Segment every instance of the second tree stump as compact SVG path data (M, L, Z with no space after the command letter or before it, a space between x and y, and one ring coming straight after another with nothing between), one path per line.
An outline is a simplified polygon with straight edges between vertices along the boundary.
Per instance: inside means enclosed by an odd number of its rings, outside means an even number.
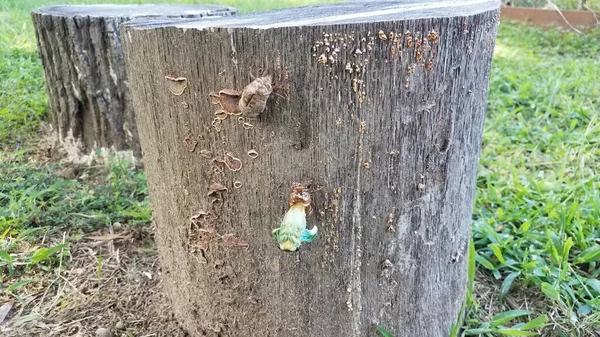
M133 157L139 158L141 153L125 68L124 57L119 30L120 24L133 18L173 17L196 18L210 16L221 16L235 14L235 9L222 6L206 5L84 5L80 6L56 6L40 8L32 12L32 18L38 43L38 48L44 70L50 108L51 120L58 143L67 151L69 161L82 162L87 161L91 152L96 148L113 149L117 151L125 151Z

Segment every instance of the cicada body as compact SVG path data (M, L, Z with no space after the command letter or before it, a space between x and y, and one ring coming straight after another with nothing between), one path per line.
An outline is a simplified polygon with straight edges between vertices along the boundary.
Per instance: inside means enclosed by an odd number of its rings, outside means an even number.
M290 195L289 210L285 215L279 228L274 229L272 233L276 240L281 250L288 251L296 251L303 242L312 242L316 236L318 231L316 225L310 230L307 229L306 217L311 211L311 202L310 195L304 190L304 186L300 184L295 184Z
M273 90L272 85L272 78L269 74L268 76L259 77L246 86L242 92L239 102L239 108L243 115L249 118L256 118L265 110L267 101Z
M273 90L272 82L272 77L270 75L257 78L246 86L242 92L230 89L225 89L221 90L217 93L210 93L211 103L220 105L221 109L217 110L215 114L217 119L224 119L229 115L242 115L248 118L256 118L265 110L267 102Z

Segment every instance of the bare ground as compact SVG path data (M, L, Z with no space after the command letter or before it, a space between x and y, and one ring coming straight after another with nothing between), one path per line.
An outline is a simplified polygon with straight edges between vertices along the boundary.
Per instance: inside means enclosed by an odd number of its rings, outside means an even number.
M185 336L173 318L168 300L161 296L161 275L150 230L146 229L133 232L95 233L81 239L71 247L71 255L68 269L58 268L50 272L34 271L25 277L35 280L27 286L23 305L8 296L0 297L0 303L13 303L10 312L0 327L0 335L8 337L41 336L95 336L99 328L109 329L113 336Z
M185 337L185 332L179 328L171 312L170 301L161 295L161 274L151 228L142 228L134 231L116 231L110 230L90 234L80 239L71 246L71 256L65 258L64 266L51 271L35 270L24 276L34 281L25 287L26 293L23 304L6 295L0 296L0 304L12 304L9 313L0 325L0 335L4 337L47 336L95 336L99 328L109 329L113 337L162 337ZM522 309L536 311L554 307L546 297L531 288L520 285L508 293L502 303L497 300L501 283L485 272L478 272L476 279L476 296L485 315L479 319L486 320L503 310ZM560 308L556 307L548 313L550 324L540 334L545 337L572 336L600 336L592 325L578 324L580 331L574 331L572 327L553 320L553 316L559 316Z

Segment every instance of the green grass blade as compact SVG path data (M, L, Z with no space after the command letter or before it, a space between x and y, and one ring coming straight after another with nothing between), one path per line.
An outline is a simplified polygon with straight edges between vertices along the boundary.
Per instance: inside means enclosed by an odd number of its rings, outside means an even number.
M521 326L520 327L521 330L528 330L541 328L545 326L548 320L548 319L547 315L543 314L545 315L541 315L530 321Z
M578 256L576 260L577 263L587 263L600 260L600 245L595 245L586 249L578 255Z
M497 244L490 244L490 248L491 248L494 254L500 263L504 265L506 264L506 262L502 254L501 250L498 246Z
M536 336L540 334L536 332L525 331L512 329L496 329L495 332L502 335L509 336Z
M49 258L54 254L59 251L68 247L68 244L64 243L66 244L61 244L50 248L46 248L44 247L37 250L35 254L31 257L30 261L32 264L36 264Z
M506 311L498 314L494 316L490 319L490 323L491 327L497 327L518 317L529 315L533 312L525 310L509 310L511 311Z
M559 292L555 287L550 284L546 282L543 282L541 288L542 292L549 298L554 300L558 300L559 298Z
M464 335L466 336L475 335L479 335L492 332L494 330L487 328L477 328L473 329L469 329L465 330Z
M499 301L502 302L504 297L508 292L516 277L517 277L522 273L520 272L512 272L505 278L501 286L500 290Z
M32 282L32 280L24 280L14 283L7 287L6 291L9 293L13 293L16 290Z
M383 337L394 337L393 335L386 330L379 326L376 326L376 331Z
M478 262L487 269L491 270L495 269L494 265L485 257L483 255L477 254L475 258L477 262Z

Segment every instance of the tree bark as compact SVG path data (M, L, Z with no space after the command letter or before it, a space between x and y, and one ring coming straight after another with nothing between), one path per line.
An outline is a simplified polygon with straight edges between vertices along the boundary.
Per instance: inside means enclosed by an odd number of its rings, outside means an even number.
M412 3L372 1L320 5L206 21L149 23L142 20L127 23L125 45L133 96L142 145L166 289L182 325L193 336L373 336L376 323L398 336L447 336L463 302L466 283L466 265L472 209L493 49L499 16L499 1L485 1ZM312 197L312 214L307 217L308 229L317 224L319 231L313 243L304 242L296 252L281 251L272 234L288 210L288 197L294 182L303 183ZM269 86L253 80L249 73L263 80L270 74L275 85L263 112L259 99L244 100ZM186 88L180 96L172 94L176 85Z
M208 16L219 16L235 14L235 10L227 7L207 5L94 5L90 6L56 6L40 8L31 14L38 42L38 48L44 69L52 123L57 139L67 152L71 161L85 160L94 148L113 148L118 151L130 151L139 159L140 147L130 95L119 29L120 24L133 18L148 17L177 17L196 18Z

